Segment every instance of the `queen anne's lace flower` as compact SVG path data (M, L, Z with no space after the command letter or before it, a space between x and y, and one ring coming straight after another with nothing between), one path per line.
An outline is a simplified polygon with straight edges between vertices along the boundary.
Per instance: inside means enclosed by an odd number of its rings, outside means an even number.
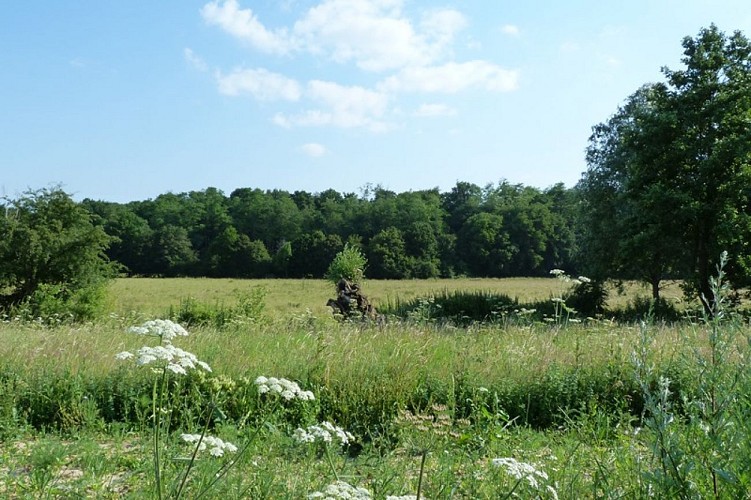
M540 471L530 464L518 461L513 458L493 458L492 464L499 467L503 467L509 475L519 480L526 480L531 487L538 489L539 487L538 479L548 480L548 476L544 471Z
M343 481L337 481L329 485L321 492L316 492L309 494L307 498L310 499L336 500L341 499L368 500L372 498L371 492L364 488L351 486L351 485Z
M259 376L254 382L257 386L259 393L264 394L268 393L280 395L283 399L288 400L298 399L305 401L316 399L311 391L302 391L298 384L292 381L282 378Z
M153 336L158 337L165 343L170 344L172 343L172 339L178 336L188 336L188 332L180 325L169 320L156 319L148 321L139 326L130 327L128 331L141 335Z
M293 438L302 443L312 443L318 441L329 443L335 441L342 446L354 440L354 436L340 427L336 426L326 420L318 425L309 426L305 429L299 428L294 431Z
M149 346L140 347L134 354L127 351L119 353L114 357L119 360L126 360L136 358L136 366L143 366L152 364L161 366L154 367L165 369L181 375L186 375L187 371L200 368L208 372L212 371L208 364L197 359L195 355L176 347L171 344L151 347Z
M198 449L199 452L206 450L208 447L209 454L215 457L220 457L224 455L225 451L231 453L237 451L237 447L230 442L226 442L216 437L208 435L204 435L202 439L200 434L181 434L181 438L186 442L192 444L200 442Z

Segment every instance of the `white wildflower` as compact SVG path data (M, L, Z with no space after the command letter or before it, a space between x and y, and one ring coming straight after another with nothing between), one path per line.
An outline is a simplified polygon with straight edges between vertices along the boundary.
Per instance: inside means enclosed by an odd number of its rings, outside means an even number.
M336 441L342 446L354 440L354 436L340 427L336 426L326 420L318 425L309 426L305 429L299 428L294 431L293 438L299 442L304 443L312 443L318 441L329 443Z
M589 278L585 276L579 276L578 279L581 283L585 283L586 284L591 283L592 280Z
M309 391L303 391L298 384L292 381L282 378L258 376L254 381L260 394L265 394L267 393L280 395L284 399L288 401L295 399L306 401L315 399L313 393Z
M564 271L560 269L552 269L549 273L552 275L557 277L565 274L565 271Z
M355 487L343 481L337 481L329 485L321 492L315 492L308 495L307 499L318 499L335 500L342 499L365 500L371 499L372 495L367 489L359 487Z
M122 352L116 355L116 359L121 360L127 360L135 357L137 366L155 365L156 372L160 368L171 371L177 374L186 375L188 370L192 370L198 367L208 372L212 371L208 364L197 359L195 355L176 347L170 344L151 347L152 346L143 346L134 353L127 352Z
M492 458L492 464L498 467L503 467L508 474L519 480L526 480L531 487L538 489L539 487L538 479L548 480L548 475L543 471L537 470L533 465L518 461L512 458Z
M169 320L156 319L148 321L139 326L135 326L128 329L129 332L143 335L159 337L164 343L170 344L172 343L172 339L178 336L188 336L188 332L180 325Z
M208 448L209 454L215 457L222 457L225 452L236 452L237 448L233 443L226 442L219 438L213 436L196 434L181 434L181 438L186 442L192 444L199 443L198 448L199 452L204 451Z

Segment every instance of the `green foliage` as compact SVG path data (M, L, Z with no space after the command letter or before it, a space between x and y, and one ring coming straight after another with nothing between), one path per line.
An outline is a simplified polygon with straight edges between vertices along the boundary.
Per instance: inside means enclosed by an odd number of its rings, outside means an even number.
M585 317L594 317L605 312L605 305L608 297L608 293L604 282L594 281L584 277L580 277L574 285L572 290L568 293L565 299L567 305L575 310L581 315Z
M367 266L367 260L359 248L348 243L344 247L334 258L330 264L324 276L329 281L336 284L342 279L347 279L350 283L361 284L364 279L364 272Z
M518 302L507 295L483 291L451 291L445 290L440 293L434 294L428 297L420 297L407 301L396 300L383 305L379 309L382 313L420 321L448 321L458 324L464 324L476 322L492 321L518 307Z
M739 32L727 36L714 25L700 31L697 37L683 40L685 70L664 69L665 83L646 85L633 94L609 121L595 126L587 153L588 169L578 187L582 195L582 253L587 273L596 278L638 277L651 285L653 298L658 299L660 280L679 277L692 280L708 312L712 301L710 282L714 255L726 248L741 257L729 270L729 279L737 284L748 283L748 243L751 239L750 216L747 209L747 187L751 181L751 143L748 139L748 116L751 111L751 43Z
M211 304L199 301L190 297L182 300L177 308L170 307L167 315L171 320L190 327L205 326L222 329L232 326L237 327L251 323L262 322L267 291L264 287L255 287L249 292L235 292L236 304L233 306L226 306L222 304Z
M726 288L724 269L727 262L727 254L723 253L719 261L717 278L712 277L714 304L698 333L708 340L707 350L694 349L679 360L683 381L690 389L680 394L682 384L666 373L661 373L651 362L648 355L654 336L645 322L642 327L641 343L634 356L636 377L645 402L645 411L640 418L646 431L644 441L654 460L654 465L647 471L646 480L659 496L687 498L740 498L747 495L751 481L751 469L748 457L751 452L751 428L747 422L751 416L745 391L751 384L749 365L749 337L739 339L738 335L742 330L725 308Z
M31 318L68 317L77 320L92 318L99 313L104 297L103 288L114 273L115 267L103 254L110 240L101 227L95 226L88 212L59 188L29 191L16 200L6 199L1 207L5 213L0 218L0 308Z

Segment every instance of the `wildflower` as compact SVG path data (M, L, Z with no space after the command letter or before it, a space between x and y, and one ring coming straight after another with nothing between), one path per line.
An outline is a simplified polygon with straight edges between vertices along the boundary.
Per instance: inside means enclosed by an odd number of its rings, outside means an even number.
M308 495L307 499L323 499L327 500L350 499L356 500L361 499L366 500L372 498L371 494L367 489L359 487L355 487L343 481L337 481L329 485L321 492L315 492Z
M119 353L114 357L119 360L125 360L136 358L136 366L143 366L151 364L162 364L161 368L182 375L187 375L187 370L200 368L208 372L212 371L208 364L197 359L195 355L176 347L171 344L153 347L147 346L141 347L135 354L127 351Z
M565 271L564 271L560 269L552 269L550 272L550 274L557 277L565 274Z
M219 438L208 435L192 434L181 434L181 438L186 442L192 444L200 442L198 449L199 452L209 449L209 454L215 457L222 457L225 452L236 452L237 448L233 443L226 442Z
M292 381L282 378L260 376L253 382L257 385L259 394L271 393L280 395L284 399L288 401L296 399L307 401L316 399L311 391L302 391L298 384Z
M546 480L549 478L544 471L537 470L534 466L524 462L520 462L512 458L492 458L492 464L499 467L504 467L507 473L518 480L526 480L529 485L535 489L539 488L538 478Z
M387 497L386 495L386 500L417 500L417 496L415 495L406 495L400 496L388 495Z
M135 326L128 329L129 332L140 335L153 336L158 337L165 343L170 344L172 343L172 339L178 336L188 336L188 332L180 325L169 320L156 319L148 321L139 326Z
M581 283L589 284L592 280L589 278L585 276L579 276L578 279Z
M293 435L294 439L301 443L313 443L317 441L321 441L325 443L330 443L335 440L342 446L354 440L354 436L340 427L332 425L328 420L317 425L310 426L305 429L300 428L296 429Z

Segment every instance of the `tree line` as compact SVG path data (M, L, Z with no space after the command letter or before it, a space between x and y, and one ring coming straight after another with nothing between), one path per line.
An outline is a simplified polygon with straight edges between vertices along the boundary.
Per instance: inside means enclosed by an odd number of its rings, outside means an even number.
M575 194L560 183L545 190L502 182L482 187L459 181L448 193L433 189L398 193L379 187L366 187L360 195L329 190L318 193L240 188L227 195L215 188L176 194L167 192L153 199L122 204L86 199L82 203L112 240L106 252L111 260L119 262L129 275L238 277L245 278L280 277L322 277L335 255L347 244L360 248L368 260L368 277L390 279L450 277L459 275L499 277L544 275L554 267L574 267L574 244Z

